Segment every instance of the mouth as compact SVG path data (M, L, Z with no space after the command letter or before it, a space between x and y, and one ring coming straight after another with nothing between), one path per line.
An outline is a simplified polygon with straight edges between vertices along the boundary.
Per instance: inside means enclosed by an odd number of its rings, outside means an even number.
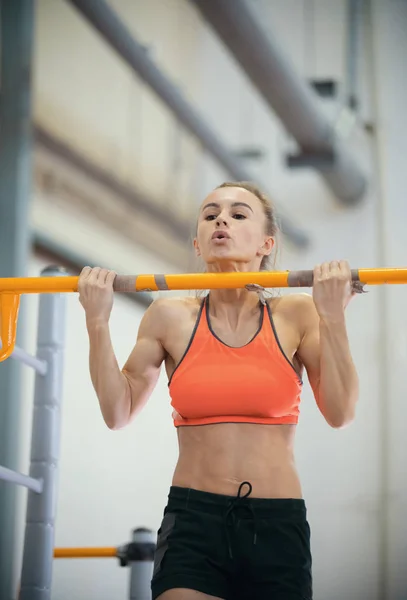
M216 231L212 236L212 240L219 240L230 239L230 237L228 233L224 231Z

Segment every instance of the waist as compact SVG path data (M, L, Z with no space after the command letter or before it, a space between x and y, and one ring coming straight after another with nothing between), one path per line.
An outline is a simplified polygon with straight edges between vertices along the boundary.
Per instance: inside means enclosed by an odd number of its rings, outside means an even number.
M197 489L222 494L233 494L240 481L247 480L251 481L253 486L252 496L263 497L301 497L302 493L294 458L294 440L296 427L292 425L281 425L277 426L246 424L234 424L208 425L200 427L182 427L178 429L179 457L173 479L173 485Z
M245 475L239 478L235 477L220 477L218 473L206 472L201 468L192 472L184 467L186 466L179 463L176 468L172 480L172 485L175 487L188 488L224 496L233 496L238 486L238 481L250 480L253 485L253 492L252 497L262 499L266 498L273 499L289 498L302 499L302 487L297 473L295 467L283 468L279 468L277 473L272 470L268 474L259 476L258 473L253 473L253 469L247 469ZM240 469L240 473L244 474L244 469Z
M289 517L291 519L296 516L301 519L306 518L307 512L305 500L301 498L269 498L245 497L237 495L239 486L236 484L236 493L232 495L221 494L173 485L170 489L168 496L167 510L172 511L189 509L209 514L221 515L229 508L232 501L237 506L247 507L254 510L257 517L271 518L274 516L277 518ZM242 519L246 516L250 519L250 512L243 512Z

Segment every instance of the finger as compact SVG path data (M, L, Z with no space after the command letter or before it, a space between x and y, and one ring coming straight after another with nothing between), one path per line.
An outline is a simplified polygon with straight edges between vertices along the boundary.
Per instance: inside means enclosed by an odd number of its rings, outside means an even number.
M324 262L321 266L321 275L322 279L328 278L329 276L330 270L330 266L328 262Z
M339 261L335 260L334 260L329 263L329 271L332 273L336 273L338 272L340 267L339 265Z
M82 294L85 287L89 279L89 278L91 271L91 267L87 266L82 269L82 270L79 277L78 284L78 290L79 294Z
M117 275L118 274L114 271L109 271L106 278L106 283L109 287L113 287L114 282Z
M101 269L100 267L93 267L88 279L92 283L97 283Z
M338 272L341 280L345 282L349 282L350 285L351 283L351 271L349 267L348 261L344 260L340 260L339 263Z
M314 281L317 281L321 279L322 275L321 269L321 265L319 264L315 266L313 272L314 277Z
M80 274L80 278L85 279L89 276L92 270L91 267L87 266L85 266L82 270Z
M98 278L98 283L102 285L104 285L106 284L106 280L109 273L109 270L105 268L101 268Z
M347 260L341 260L339 263L340 270L344 273L348 274L349 276L351 275L351 271L349 263Z

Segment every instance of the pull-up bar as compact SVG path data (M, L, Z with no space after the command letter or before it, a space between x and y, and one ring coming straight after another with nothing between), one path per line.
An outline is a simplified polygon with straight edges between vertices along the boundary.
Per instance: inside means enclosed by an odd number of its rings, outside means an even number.
M114 547L74 547L70 548L54 548L54 558L103 558L118 557L118 549Z
M128 276L116 275L113 288L115 292L140 292L174 290L223 289L252 288L256 286L262 288L313 287L313 270L308 270L296 271L229 272L225 273L155 274ZM3 346L0 352L0 361L4 360L10 356L13 351L15 344L18 315L21 294L34 293L49 293L78 292L79 276L72 277L50 277L0 278L0 305L1 325L0 334ZM407 284L407 268L384 268L372 269L355 269L351 271L352 281L356 286L357 291L362 291L364 284L372 285L389 284Z

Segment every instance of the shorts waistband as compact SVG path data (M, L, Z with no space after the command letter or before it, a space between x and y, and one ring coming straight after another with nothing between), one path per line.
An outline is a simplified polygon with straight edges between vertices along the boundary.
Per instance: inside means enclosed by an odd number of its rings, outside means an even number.
M279 514L292 515L296 514L305 517L307 511L304 499L298 498L253 498L244 495L244 491L240 496L240 488L244 489L245 485L249 486L249 495L251 491L251 484L248 482L243 482L240 486L238 494L234 496L226 495L203 491L192 488L187 488L176 486L171 486L168 496L169 501L185 507L194 505L208 511L219 509L228 508L232 502L251 507L260 515L263 512L270 516Z

